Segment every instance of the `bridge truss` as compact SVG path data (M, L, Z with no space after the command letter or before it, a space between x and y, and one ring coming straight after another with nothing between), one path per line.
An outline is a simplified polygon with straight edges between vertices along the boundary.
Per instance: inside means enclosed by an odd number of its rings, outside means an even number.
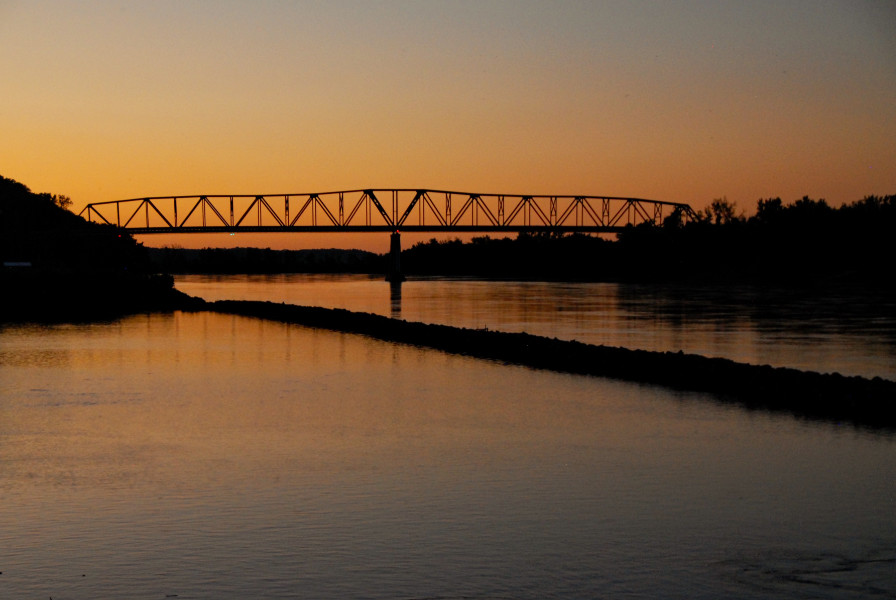
M109 224L136 234L168 233L255 232L567 232L617 233L628 227L647 223L659 225L671 217L684 222L696 216L688 204L632 198L592 196L523 195L480 194L422 189L365 189L319 193L261 195L204 195L137 198L88 204L79 214L89 221Z

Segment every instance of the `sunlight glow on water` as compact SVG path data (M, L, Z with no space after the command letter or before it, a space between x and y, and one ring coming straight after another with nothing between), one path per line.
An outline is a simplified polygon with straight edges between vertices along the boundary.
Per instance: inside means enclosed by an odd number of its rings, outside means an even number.
M0 334L0 596L71 598L295 598L525 598L638 597L753 598L782 597L859 598L879 589L896 592L890 566L896 557L896 449L893 438L737 409L702 396L598 379L535 371L339 334L226 315L174 313L86 325L6 326Z
M419 321L473 328L490 328L635 349L684 352L722 357L754 364L767 364L848 375L879 376L896 381L896 299L891 295L819 295L810 291L796 293L748 287L666 286L602 283L560 283L470 280L466 279L413 279L402 284L398 294L378 276L284 274L278 275L230 276L183 275L175 280L179 290L209 300L234 299L260 300L347 309Z

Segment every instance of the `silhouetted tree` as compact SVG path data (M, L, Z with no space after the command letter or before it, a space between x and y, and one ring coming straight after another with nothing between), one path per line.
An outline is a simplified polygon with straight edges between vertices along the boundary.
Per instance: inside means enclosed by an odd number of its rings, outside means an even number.
M51 198L54 204L59 207L66 210L70 210L73 203L70 197L63 195L52 195Z
M769 223L773 222L780 217L784 210L783 204L780 197L775 198L759 199L757 203L757 210L754 217L757 222L764 223Z
M685 220L684 209L677 207L673 209L671 214L663 220L662 225L665 228L677 229L683 225Z
M711 222L716 225L724 225L739 219L739 217L736 212L736 203L728 201L726 197L722 197L713 200L707 210L710 217Z

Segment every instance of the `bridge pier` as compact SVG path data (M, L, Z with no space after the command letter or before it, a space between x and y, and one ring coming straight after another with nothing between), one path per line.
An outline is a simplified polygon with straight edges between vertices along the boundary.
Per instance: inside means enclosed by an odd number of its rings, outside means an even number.
M400 259L401 250L400 233L396 231L390 234L390 254L388 259L388 263L386 276L386 280L395 283L399 283L404 280L401 270Z

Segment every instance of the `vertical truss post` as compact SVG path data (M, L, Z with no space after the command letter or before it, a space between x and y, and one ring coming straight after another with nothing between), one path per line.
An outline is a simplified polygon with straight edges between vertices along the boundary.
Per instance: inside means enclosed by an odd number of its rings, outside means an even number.
M117 223L117 227L121 228L120 209L120 202L116 202Z
M287 194L284 198L284 217L285 215L284 223L288 224L290 222L289 215L289 197Z
M445 216L445 222L451 224L451 193L446 193Z
M550 199L550 216L549 220L552 227L557 225L557 199L554 195Z
M398 191L393 189L392 194L392 222L397 225L398 222Z
M506 225L504 215L504 195L500 195L498 198L498 222L502 225Z
M234 225L234 207L233 196L230 196L230 203L229 201L230 209L230 226L233 227Z
M339 192L338 199L339 225L345 225L344 216L344 201L343 192Z
M174 227L178 226L177 205L177 198L175 197L171 199L173 200L174 221Z
M606 226L609 224L610 214L610 199L602 199L602 213L601 215L602 221L601 225Z

